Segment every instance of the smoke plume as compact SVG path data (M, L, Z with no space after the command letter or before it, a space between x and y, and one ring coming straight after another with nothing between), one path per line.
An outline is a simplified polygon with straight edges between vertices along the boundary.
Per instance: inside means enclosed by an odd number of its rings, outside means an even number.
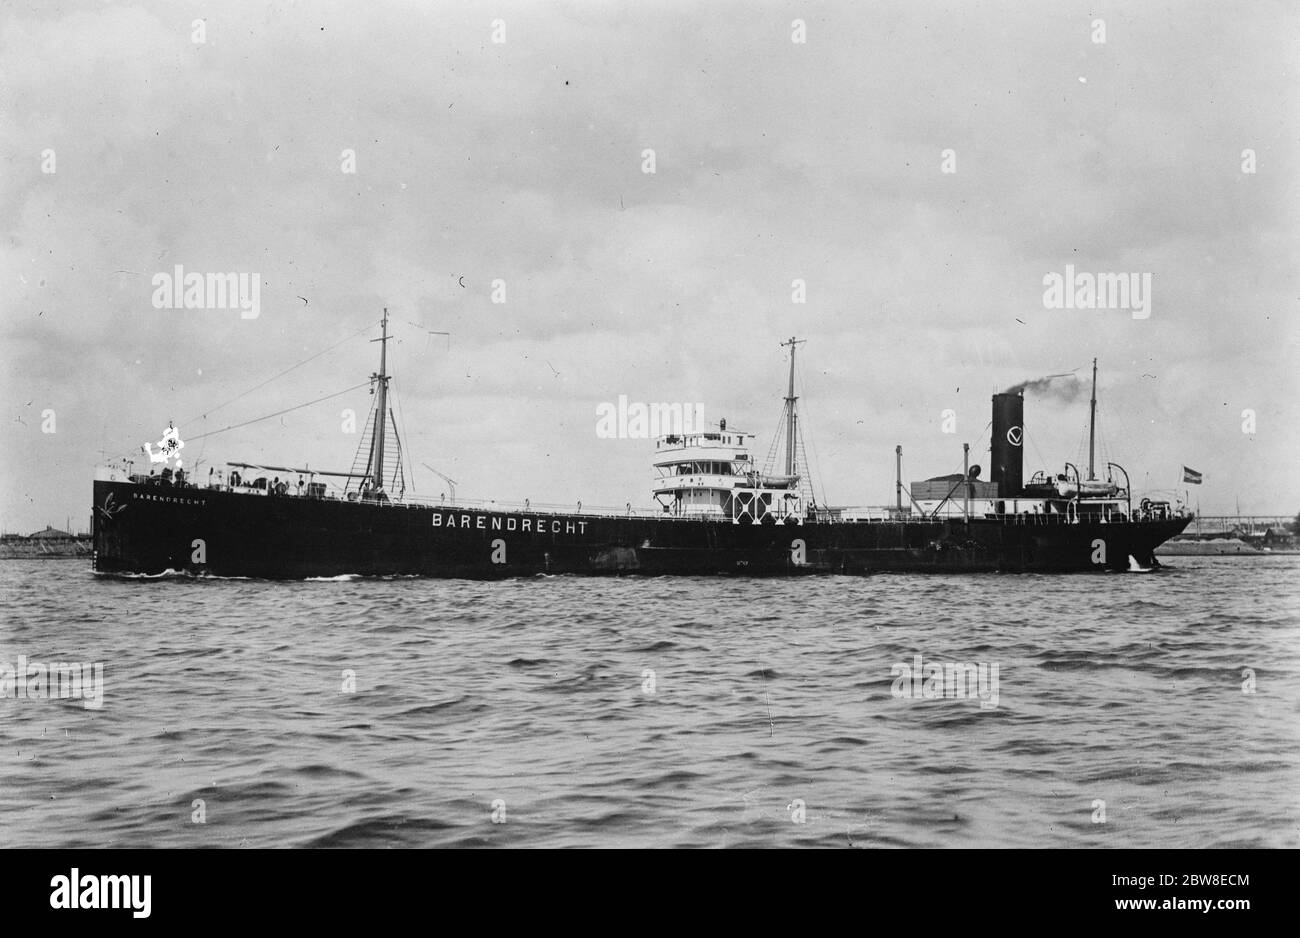
M1047 376L1023 381L1008 388L1004 393L1021 393L1027 391L1039 396L1053 398L1065 402L1075 401L1082 389L1082 384L1075 374L1070 373Z

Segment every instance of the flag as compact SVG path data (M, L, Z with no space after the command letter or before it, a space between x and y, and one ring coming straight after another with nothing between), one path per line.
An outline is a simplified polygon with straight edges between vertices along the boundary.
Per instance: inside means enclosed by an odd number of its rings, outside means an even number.
M1185 483L1198 484L1202 484L1202 474L1185 466L1183 468L1183 480Z

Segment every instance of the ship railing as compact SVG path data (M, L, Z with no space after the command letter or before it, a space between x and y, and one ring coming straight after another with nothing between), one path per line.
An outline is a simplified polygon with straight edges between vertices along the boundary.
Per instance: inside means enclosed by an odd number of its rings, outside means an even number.
M266 490L225 484L213 484L202 488L254 496L368 505L398 509L405 508L432 508L446 510L487 511L555 515L600 515L634 517L680 517L663 512L662 507L640 508L626 504L622 507L593 505L585 505L581 500L570 503L559 503L505 500L458 498L454 500L416 495L389 496L382 500L367 496L360 496L354 491L345 496L336 491L323 496L300 494L291 490L281 495L270 495Z
M591 515L637 517L670 517L662 508L637 508L628 504L621 507L584 504L581 500L571 503L559 503L507 500L458 498L454 501L416 496L405 496L378 503L389 507L400 508L404 507L433 508L451 511L460 510L556 515ZM364 503L376 504L373 500Z
M1123 524L1131 523L1139 519L1132 518L1121 512L1106 514L1087 514L1042 512L998 513L979 513L971 512L971 520L994 520L1007 525L1038 526L1067 525L1075 525L1086 522L1092 523ZM964 517L960 511L954 513L940 516L935 520L952 521L960 521Z
M1113 514L1092 516L1085 514L1081 517L1072 514L1058 513L992 513L971 511L970 520L993 520L1010 526L1040 526L1073 525L1094 520L1099 523L1122 524L1138 522L1144 519ZM905 523L910 524L939 524L962 521L965 517L961 511L936 514L899 514L894 508L868 512L854 509L851 517L827 516L818 519L826 523L863 524Z
M324 496L298 495L295 491L271 497L320 501L347 504L360 504L398 509L404 508L437 509L447 511L485 511L564 516L589 516L649 518L665 520L709 520L729 524L733 521L716 510L666 512L662 506L648 507L589 505L581 501L562 503L504 500L458 498L454 501L446 499L421 496L391 496L383 500L366 497L349 498L333 492ZM258 496L268 496L265 490L214 484L202 488Z
M589 515L616 517L654 518L664 520L712 520L730 524L733 520L713 511L664 512L662 506L648 507L587 505L580 501L565 503L460 498L452 500L414 495L407 495L380 500L368 497L349 498L336 492L325 495L300 495L292 491L275 497L371 505L393 508L414 508L450 510L485 511L568 516ZM904 522L910 524L938 524L963 520L964 514L959 511L937 515L901 514L891 507L854 508L828 513L817 509L817 521L821 523L844 524L879 524ZM1093 520L1093 516L1058 513L972 513L971 520L995 520L1008 525L1071 525ZM224 484L181 487L207 489L263 497L269 496L265 490ZM1118 524L1139 523L1147 519L1135 512L1133 518L1114 513L1095 517L1097 522ZM1183 512L1169 512L1169 519L1187 517ZM842 517L844 511L852 512L852 517Z
M979 513L971 512L971 521L993 520L1011 526L1046 526L1077 525L1081 523L1123 524L1139 524L1165 520L1180 520L1186 516L1172 513L1166 517L1144 516L1136 512L1131 517L1123 514L1074 516L1061 513ZM830 517L818 519L827 523L854 524L880 524L891 523L924 524L939 524L962 521L964 516L960 511L952 514L928 515L879 516Z

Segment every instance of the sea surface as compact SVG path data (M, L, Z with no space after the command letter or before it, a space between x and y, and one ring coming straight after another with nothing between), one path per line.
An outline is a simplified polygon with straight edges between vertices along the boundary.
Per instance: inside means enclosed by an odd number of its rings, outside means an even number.
M1300 556L1171 558L1152 574L884 576L783 579L542 577L500 582L371 579L278 583L248 580L118 580L94 578L84 561L0 561L0 677L18 661L101 663L103 700L0 698L0 845L44 847L1161 847L1300 847ZM998 666L996 700L900 696L915 686L896 672L925 662L964 664Z

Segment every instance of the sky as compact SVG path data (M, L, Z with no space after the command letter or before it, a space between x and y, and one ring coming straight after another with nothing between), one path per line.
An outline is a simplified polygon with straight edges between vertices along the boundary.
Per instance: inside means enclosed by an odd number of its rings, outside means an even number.
M963 442L987 466L990 395L1025 379L1070 372L1082 379L1026 393L1026 475L1085 459L1091 359L1099 363L1099 458L1124 464L1139 495L1189 492L1204 513L1296 514L1298 395L1297 10L1286 3L825 3L102 2L2 2L0 6L0 397L0 529L27 534L49 523L87 528L95 465L157 443L173 422L200 477L226 460L348 469L371 398L366 387L226 432L214 432L364 384L377 367L380 313L391 311L390 372L416 494L436 497L448 488L423 462L457 480L457 497L650 508L654 444L597 434L598 407L616 401L701 403L707 420L756 433L765 456L787 391L787 337L798 336L799 403L818 496L833 506L891 503L896 443L909 481L961 470ZM1151 277L1148 316L1124 308L1052 309L1044 282L1074 271ZM183 272L242 274L260 286L256 317L225 304L159 309L155 276ZM1181 483L1184 465L1204 474L1200 487Z

